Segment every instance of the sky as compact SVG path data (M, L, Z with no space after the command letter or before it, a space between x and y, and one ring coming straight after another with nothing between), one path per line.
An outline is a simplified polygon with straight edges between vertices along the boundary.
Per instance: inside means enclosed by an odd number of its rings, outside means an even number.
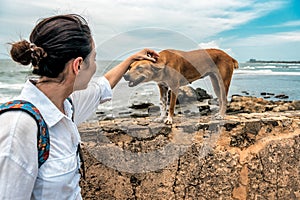
M140 49L148 47L158 51L173 48L187 51L198 48L218 48L224 50L240 62L245 62L252 58L259 60L300 60L300 0L194 0L107 0L0 0L0 58L9 58L9 43L23 39L28 39L31 31L40 19L58 14L75 13L79 14L86 18L91 28L97 48L97 59L122 59Z

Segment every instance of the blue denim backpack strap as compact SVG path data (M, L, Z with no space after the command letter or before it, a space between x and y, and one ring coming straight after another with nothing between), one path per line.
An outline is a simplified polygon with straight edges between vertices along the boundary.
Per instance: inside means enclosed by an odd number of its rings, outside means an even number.
M46 124L41 114L37 108L34 105L27 101L21 100L13 100L15 101L11 101L1 104L0 107L0 114L7 111L20 110L25 112L32 116L35 120L37 124L38 128L37 140L38 156L38 167L40 168L44 162L48 159L49 155L50 145L50 141L48 129Z

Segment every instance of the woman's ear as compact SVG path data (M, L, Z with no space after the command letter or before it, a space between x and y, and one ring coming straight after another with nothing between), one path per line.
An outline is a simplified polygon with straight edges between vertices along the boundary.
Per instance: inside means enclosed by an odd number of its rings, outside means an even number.
M72 63L72 67L73 71L76 75L78 74L80 70L80 66L83 62L83 58L82 57L78 57L74 59Z

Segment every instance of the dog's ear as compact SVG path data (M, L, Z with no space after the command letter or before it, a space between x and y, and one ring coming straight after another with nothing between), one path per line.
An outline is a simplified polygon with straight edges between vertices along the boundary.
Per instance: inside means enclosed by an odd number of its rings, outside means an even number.
M164 69L165 67L166 66L162 63L152 63L151 67L152 68L150 69L156 73Z
M139 61L135 61L129 65L128 70L130 70L130 69L135 67L135 66L139 65Z
M163 57L158 57L156 61L157 62L152 62L151 67L151 68L154 72L158 72L163 69L165 68L165 63Z

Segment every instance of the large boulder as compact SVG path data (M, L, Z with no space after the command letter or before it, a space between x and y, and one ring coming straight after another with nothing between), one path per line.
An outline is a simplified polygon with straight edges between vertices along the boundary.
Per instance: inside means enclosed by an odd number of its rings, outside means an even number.
M168 199L252 199L300 199L300 111L290 111L288 112L275 112L243 113L227 115L225 120L217 121L211 116L196 116L187 118L183 115L177 115L172 126L154 122L155 117L137 118L123 118L82 124L80 129L85 157L86 179L81 181L83 199L151 199L155 200ZM259 99L260 104L265 106L270 105Z

